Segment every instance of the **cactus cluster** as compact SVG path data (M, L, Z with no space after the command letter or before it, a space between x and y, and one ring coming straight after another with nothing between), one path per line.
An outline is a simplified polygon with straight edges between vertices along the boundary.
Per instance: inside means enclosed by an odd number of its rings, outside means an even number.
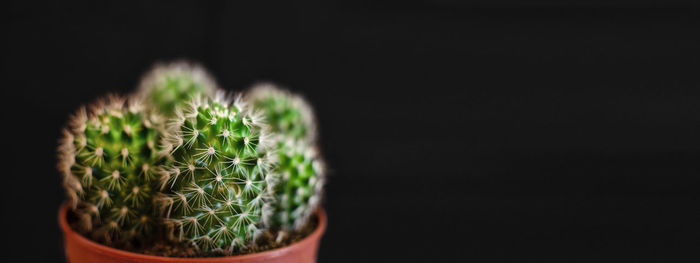
M183 62L156 65L142 79L137 94L126 98L114 96L99 101L87 109L82 107L71 119L59 146L59 169L63 175L63 183L80 231L85 235L103 243L124 248L137 243L142 244L167 240L194 248L204 256L223 254L230 255L256 251L258 238L276 237L276 243L283 246L285 233L299 232L308 225L320 202L324 180L324 164L317 150L315 121L310 105L299 96L270 84L260 84L248 90L245 97L228 97L220 90L206 71L195 64Z
M89 110L82 108L71 118L69 128L65 129L60 148L59 169L63 174L64 184L83 231L92 233L93 237L106 243L124 243L136 238L148 237L156 220L153 205L153 198L155 194L156 179L155 170L162 160L159 156L157 147L159 136L158 121L145 114L139 103L112 95L109 99L100 101L91 106Z

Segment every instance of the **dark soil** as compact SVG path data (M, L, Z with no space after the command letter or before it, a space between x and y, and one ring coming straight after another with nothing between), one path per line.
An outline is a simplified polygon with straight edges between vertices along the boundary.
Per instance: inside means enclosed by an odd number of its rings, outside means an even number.
M221 253L202 254L190 244L173 242L165 240L165 238L152 242L131 242L125 245L111 244L106 244L92 238L84 233L82 233L84 237L111 247L132 252L149 255L171 257L206 257L225 256ZM286 246L301 240L313 232L318 224L318 219L315 215L304 228L298 231L280 233L280 231L276 230L268 232L258 239L255 244L234 254L239 255L261 252ZM77 221L75 216L69 210L68 217L68 221L74 231L78 232L75 223Z

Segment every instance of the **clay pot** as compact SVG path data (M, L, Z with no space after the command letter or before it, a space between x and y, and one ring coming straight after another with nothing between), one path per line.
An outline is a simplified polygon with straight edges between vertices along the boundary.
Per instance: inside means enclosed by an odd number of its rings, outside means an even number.
M310 263L315 262L318 246L322 235L325 229L327 221L325 213L322 209L318 211L319 224L316 229L308 236L303 239L288 246L258 253L235 256L223 257L193 258L184 258L164 257L140 254L112 248L95 242L84 237L72 229L67 222L67 217L68 205L64 204L60 207L59 214L59 223L64 235L65 251L68 261L72 263L92 263L97 262L102 263L125 262L181 262L186 263L199 262L222 263L234 262L238 263L261 262L280 263L284 262L289 263Z

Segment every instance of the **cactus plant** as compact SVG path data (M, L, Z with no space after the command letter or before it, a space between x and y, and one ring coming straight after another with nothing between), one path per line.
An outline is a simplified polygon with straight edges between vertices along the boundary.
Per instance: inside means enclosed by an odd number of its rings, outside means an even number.
M194 63L183 61L177 61L169 63L158 63L147 73L143 77L139 85L138 93L140 97L150 108L167 117L174 117L176 107L182 106L192 99L198 96L212 96L217 89L217 85L209 73L201 66Z
M286 137L314 142L316 139L316 126L312 109L306 101L301 96L280 88L270 83L262 83L254 85L249 91L247 100L252 103L255 108L263 110L265 113L266 121L270 126L273 131L281 134Z
M321 159L316 148L306 142L299 140L294 140L290 138L279 142L278 153L279 164L275 169L280 175L280 181L275 184L275 191L276 203L274 207L273 226L281 229L286 232L294 230L298 231L307 224L311 215L316 211L321 199L324 180L324 163Z
M310 217L316 209L321 199L323 184L325 180L324 164L318 155L317 147L315 145L315 120L311 107L302 97L268 83L255 85L251 90L248 97L254 106L264 112L271 129L277 133L277 156L279 160L279 165L275 167L275 172L281 176L276 184L274 194L277 201L275 205L272 227L283 230L279 234L295 230L299 230L307 224ZM278 235L278 239L284 237Z
M324 179L324 165L317 151L315 120L310 106L299 96L269 84L261 84L252 89L246 98L237 97L233 101L220 93L211 77L199 66L185 62L156 65L142 80L137 95L130 97L111 96L75 113L64 131L59 148L59 169L63 175L63 184L70 202L62 208L61 227L66 233L76 230L93 239L112 246L150 254L213 256L223 254L230 255L251 253L287 245L310 233L315 225L308 223L320 202ZM316 244L325 222L321 215L313 235ZM95 250L81 243L82 252L70 254L69 258ZM75 235L66 235L66 244L77 245ZM304 250L309 255L311 247L295 247L294 251ZM74 212L65 216L68 208ZM161 248L173 248L163 252Z
M158 120L145 114L140 103L133 99L128 99L114 95L98 101L87 110L83 106L72 117L62 139L59 149L59 169L63 175L64 186L72 205L73 210L78 217L80 228L84 233L90 233L93 239L110 244L119 243L123 244L136 238L147 239L152 232L156 220L152 202L157 181L155 172L162 159L158 157L157 143L159 139Z
M238 97L232 105L220 95L213 99L205 98L194 99L177 111L177 116L168 126L164 140L164 154L172 157L168 165L164 166L166 172L161 179L161 186L166 194L162 195L158 202L174 238L189 242L205 253L221 252L234 255L249 244L252 239L260 233L259 229L270 216L268 212L270 204L275 199L270 196L273 177L270 167L275 165L275 156L268 150L274 145L265 125L261 121L261 115L250 110Z

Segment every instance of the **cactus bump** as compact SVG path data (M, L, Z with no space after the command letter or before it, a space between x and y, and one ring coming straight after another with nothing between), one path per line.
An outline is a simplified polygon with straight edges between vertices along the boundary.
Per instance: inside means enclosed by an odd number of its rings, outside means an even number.
M247 247L256 236L260 234L260 229L270 216L268 212L270 204L274 201L270 189L274 176L270 167L276 166L276 160L270 150L274 144L266 127L262 122L262 116L250 109L239 99L232 103L222 95L214 98L197 98L178 110L175 118L169 123L164 140L164 155L170 156L169 165L164 166L166 173L161 179L161 186L164 192L158 203L172 233L172 238L193 244L202 252L207 253L221 252L225 254L234 254Z
M148 238L152 232L157 220L153 205L157 185L156 170L162 159L158 156L159 121L145 114L141 104L134 100L113 95L99 101L87 109L82 107L72 116L68 126L64 131L59 150L59 169L63 175L64 186L74 211L78 218L79 228L83 233L89 233L93 239L109 244L122 245L136 239L143 240Z
M168 63L158 63L142 78L137 92L139 96L147 105L151 109L167 117L174 117L176 108L184 105L192 99L199 96L207 97L213 96L218 88L214 80L208 72L201 66L197 64L185 61L176 61Z

